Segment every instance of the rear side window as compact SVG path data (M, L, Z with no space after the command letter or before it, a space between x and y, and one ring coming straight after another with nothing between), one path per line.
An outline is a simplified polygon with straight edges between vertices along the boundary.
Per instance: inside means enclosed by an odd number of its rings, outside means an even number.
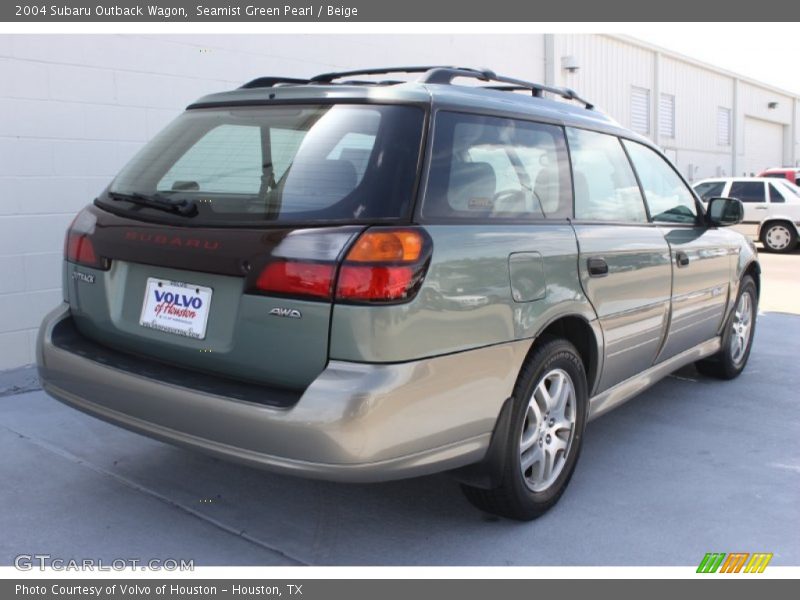
M517 219L566 218L571 216L571 195L566 147L562 129L556 126L511 119L447 112L440 112L436 119L432 159L422 214L423 218L456 219L481 219L506 218Z
M118 195L142 195L194 200L200 213L191 221L213 224L267 221L302 222L342 222L407 218L412 205L419 161L424 111L413 106L336 104L202 109L187 111L137 154L113 182L110 189ZM175 215L134 205L130 214L147 213L149 218L173 220ZM124 209L126 204L104 199L101 203Z
M708 182L697 184L694 188L696 193L704 200L708 200L714 197L720 197L723 192L725 184L724 182Z
M766 202L765 189L765 183L758 181L754 182L750 181L733 182L729 192L729 196L736 198L745 203L762 203Z
M697 212L694 197L688 187L669 164L659 155L651 149L641 144L625 140L623 143L628 152L640 182L652 219L658 222L685 223L695 223L697 216Z
M782 192L773 184L769 184L770 200L771 203L785 203L785 198Z
M619 139L613 136L584 130L568 128L567 134L572 162L575 196L575 219L588 220L632 222L646 222L647 218L642 196L631 166Z

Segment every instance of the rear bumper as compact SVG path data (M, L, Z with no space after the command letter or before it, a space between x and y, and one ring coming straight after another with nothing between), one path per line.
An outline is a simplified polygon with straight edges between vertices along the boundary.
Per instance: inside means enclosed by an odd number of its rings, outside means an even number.
M94 416L148 436L254 466L316 478L344 481L377 481L404 478L457 468L481 460L487 451L493 427L505 399L509 397L531 340L521 341L401 364L367 364L332 361L291 407L283 408L190 388L148 377L61 347L53 343L53 329L71 317L66 303L48 314L41 327L37 347L37 361L43 388L52 397Z

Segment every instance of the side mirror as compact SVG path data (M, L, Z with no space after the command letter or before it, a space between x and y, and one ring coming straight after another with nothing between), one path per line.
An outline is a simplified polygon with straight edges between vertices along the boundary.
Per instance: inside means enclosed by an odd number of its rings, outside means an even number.
M741 201L735 198L715 197L709 200L706 206L706 220L709 225L719 227L730 226L738 224L744 219L744 209Z

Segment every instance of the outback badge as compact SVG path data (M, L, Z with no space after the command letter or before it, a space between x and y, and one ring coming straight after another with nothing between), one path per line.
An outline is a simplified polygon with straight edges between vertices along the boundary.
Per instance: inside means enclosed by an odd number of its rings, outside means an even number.
M72 279L78 281L91 284L95 283L95 274L84 273L79 271L72 271Z

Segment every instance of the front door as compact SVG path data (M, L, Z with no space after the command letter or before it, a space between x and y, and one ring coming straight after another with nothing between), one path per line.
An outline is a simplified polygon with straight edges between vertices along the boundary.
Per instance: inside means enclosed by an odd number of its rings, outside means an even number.
M567 129L573 168L575 199L575 216L574 227L579 247L579 271L582 285L598 316L604 338L604 363L596 394L649 368L654 362L662 343L667 324L671 286L671 268L669 247L660 229L649 224L642 195L630 164L619 139L613 136L581 130Z
M729 275L732 261L731 248L722 232L705 226L698 216L699 212L690 189L666 160L653 150L639 143L625 141L624 143L638 176L647 204L651 220L663 234L669 246L672 264L672 289L669 328L657 361L664 360L716 336L720 329L729 291Z

